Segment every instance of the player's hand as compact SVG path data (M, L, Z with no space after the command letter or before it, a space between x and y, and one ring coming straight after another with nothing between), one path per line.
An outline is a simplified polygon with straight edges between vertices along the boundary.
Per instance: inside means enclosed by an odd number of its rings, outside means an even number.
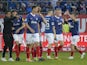
M32 33L36 33L35 32L32 28L31 31Z
M66 15L70 15L69 11L68 10L63 14Z
M43 19L44 18L43 14L40 13L40 15Z
M40 16L43 17L44 17L43 14L39 13Z
M19 29L15 32L18 33L19 33L20 30Z

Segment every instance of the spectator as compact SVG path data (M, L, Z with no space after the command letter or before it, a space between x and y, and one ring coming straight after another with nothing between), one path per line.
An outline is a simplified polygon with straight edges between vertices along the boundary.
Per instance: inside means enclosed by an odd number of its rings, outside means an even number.
M79 14L77 9L76 6L72 6L72 12L76 12L74 13Z
M59 1L57 1L56 4L55 9L59 8L62 9L61 5Z
M56 5L56 2L59 0L51 0L51 2L54 9Z
M21 7L20 3L17 3L16 5L16 9L19 13L21 10L20 6Z
M66 0L60 0L60 4L62 8L62 11L65 12L66 11L66 7L64 5L66 4Z
M0 13L5 12L5 10L2 3L0 3Z
M0 2L0 13L5 13L3 12L7 11L7 3L5 2ZM4 6L5 6L5 7L4 8Z
M26 4L22 2L21 5L21 11L24 12L26 11Z
M9 0L8 3L8 9L13 10L11 9L16 9L16 2L15 1L17 0L10 0L12 1Z
M86 9L85 2L83 1L81 1L80 6L80 14L86 14Z
M77 2L78 6L78 10L80 14L86 14L86 8L85 1L79 0L81 1Z
M85 1L86 13L87 15L87 0Z
M68 9L71 13L72 10L71 9L71 2L67 1L65 5L67 11Z
M63 1L64 0L60 0L56 2L56 4L55 9L60 8L63 12L66 11L66 7L65 6L66 1L65 0Z
M32 7L31 9L32 5L31 3L27 5L26 12L29 13L32 11Z
M46 12L47 6L46 8L47 4L45 2L41 1L40 4L41 9L42 7L42 12Z
M46 12L50 9L52 9L61 8L64 13L67 9L68 10L71 12L74 10L75 12L75 8L71 7L74 6L76 7L76 11L77 9L79 13L82 14L86 14L87 12L87 0L72 0L74 1L66 0L0 0L1 1L3 2L3 5L0 1L0 13L6 12L4 11L11 9L9 10L15 9L20 10L18 11L23 13L24 12L30 12L31 10L31 6L36 5L40 5L42 9L42 12ZM7 6L5 7L4 7L2 6ZM5 8L7 7L8 7L9 8ZM78 2L77 3L77 1L78 1ZM6 5L6 3L7 3L7 4ZM8 6L7 5L8 3Z
M48 8L49 10L53 9L53 7L51 2L48 2Z

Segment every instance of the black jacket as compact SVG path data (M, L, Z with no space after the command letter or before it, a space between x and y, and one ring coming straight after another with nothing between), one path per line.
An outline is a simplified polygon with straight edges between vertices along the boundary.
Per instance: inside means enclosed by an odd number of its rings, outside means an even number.
M12 20L16 19L14 18L16 17L12 17L10 18L5 16L4 21L4 25L3 34L12 34L12 29L13 25Z

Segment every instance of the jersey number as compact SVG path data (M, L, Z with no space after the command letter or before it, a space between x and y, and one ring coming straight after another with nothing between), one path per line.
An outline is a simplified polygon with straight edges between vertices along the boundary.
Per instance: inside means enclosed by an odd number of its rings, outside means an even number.
M47 20L47 22L46 27L50 27L49 22L49 20Z

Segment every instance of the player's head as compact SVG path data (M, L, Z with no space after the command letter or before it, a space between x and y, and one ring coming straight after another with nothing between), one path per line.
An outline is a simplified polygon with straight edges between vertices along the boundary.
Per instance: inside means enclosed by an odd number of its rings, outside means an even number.
M5 15L10 18L11 16L11 11L7 11L6 10Z
M18 12L16 10L12 10L12 16L17 16Z
M54 13L56 16L62 16L62 12L60 8L59 8L55 10Z
M68 16L67 15L63 15L63 17L64 21L68 21Z
M38 13L42 12L41 11L41 7L39 5L38 7Z
M39 10L38 6L32 6L32 11L35 13L37 13Z
M51 10L50 9L47 13L47 15L53 16L53 11Z

